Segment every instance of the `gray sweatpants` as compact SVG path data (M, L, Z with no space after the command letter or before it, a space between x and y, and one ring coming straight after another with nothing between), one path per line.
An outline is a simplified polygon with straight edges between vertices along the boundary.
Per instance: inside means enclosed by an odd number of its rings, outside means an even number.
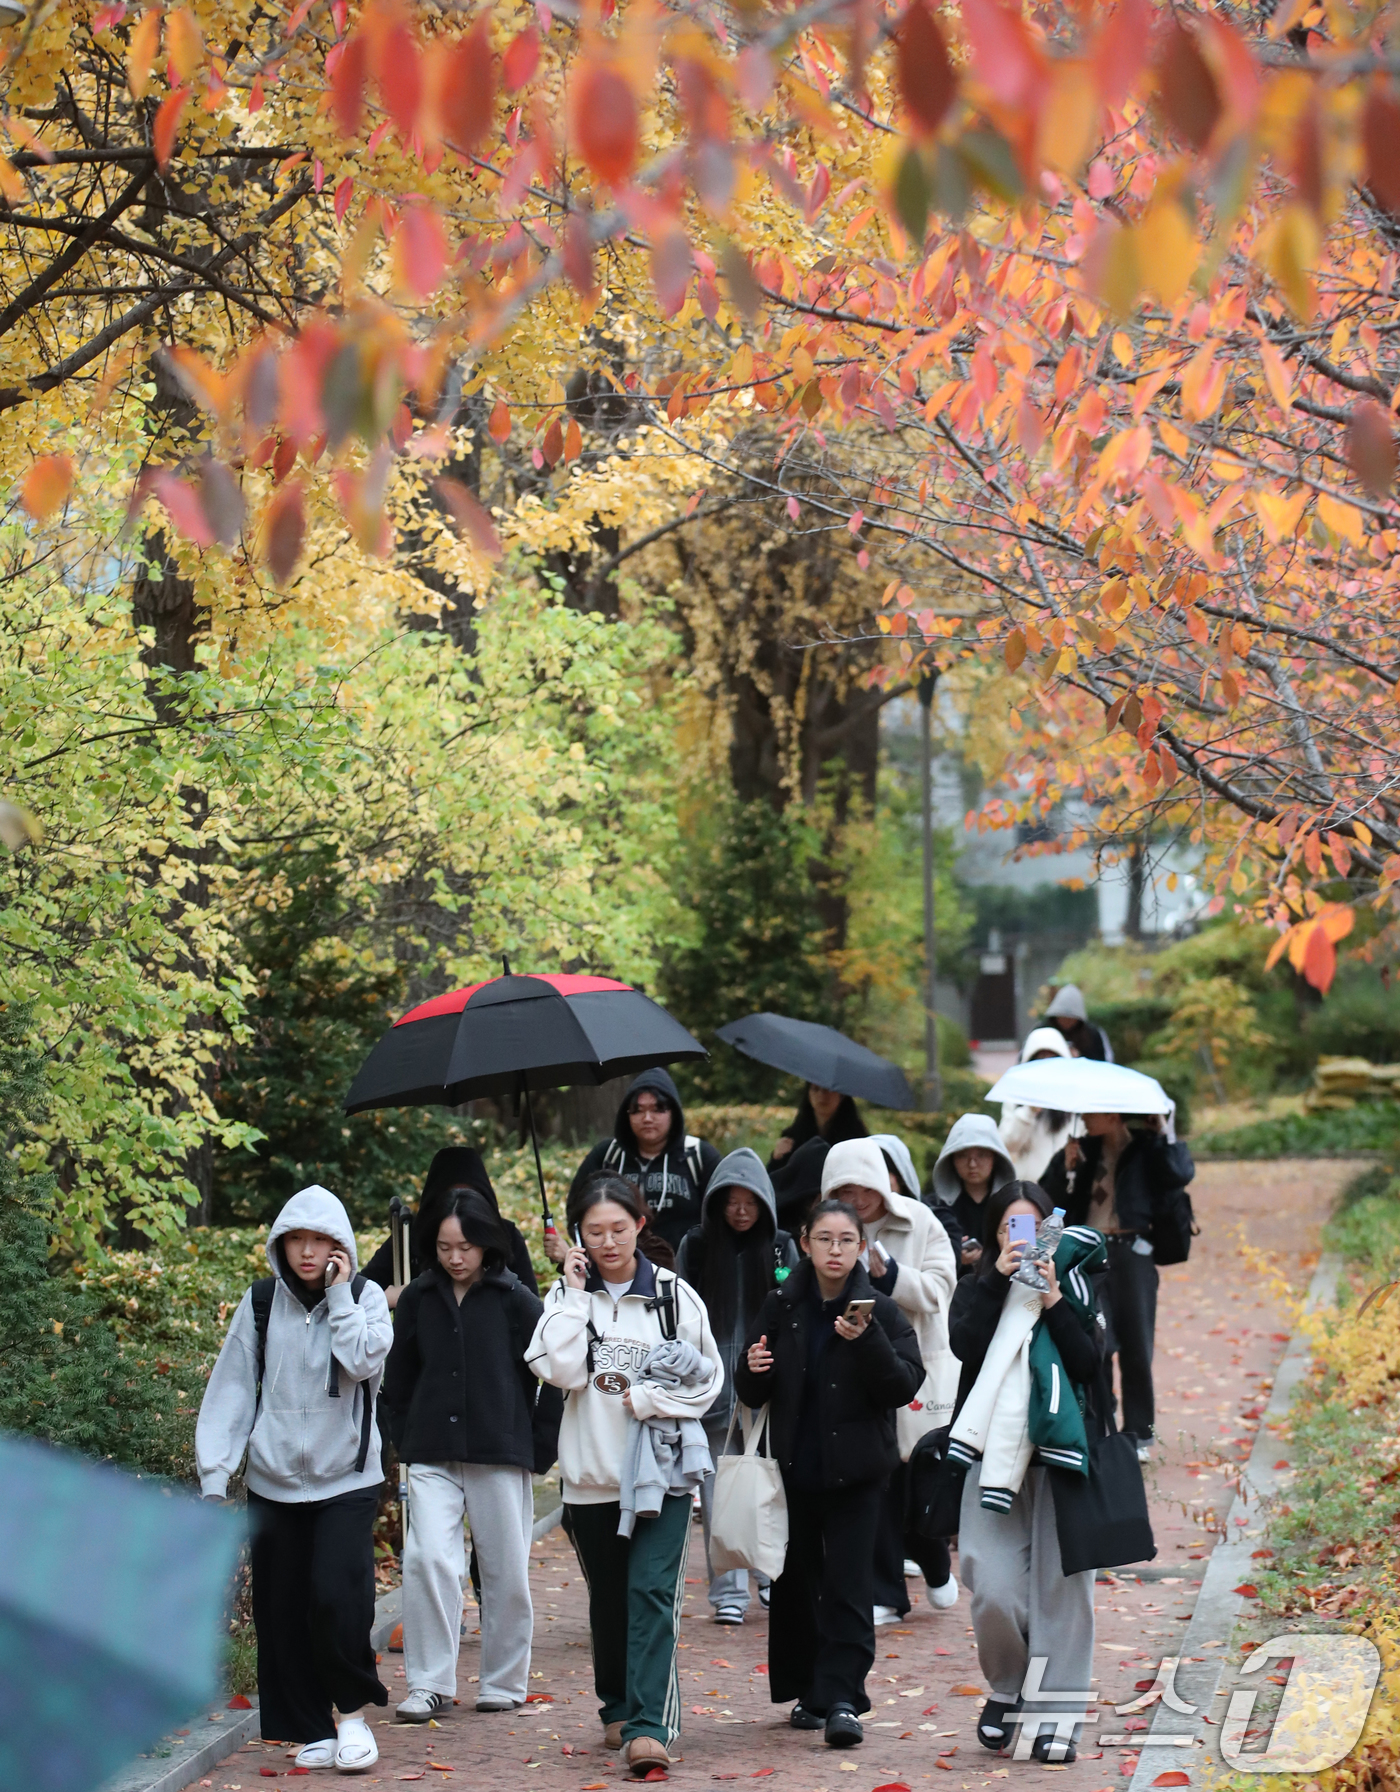
M449 1462L409 1466L410 1517L403 1566L404 1675L409 1690L434 1691L455 1698L466 1564L463 1519L469 1520L482 1583L480 1664L477 1697L524 1701L527 1692L534 1613L529 1584L529 1554L533 1520L532 1480L528 1471L518 1467Z
M1052 1491L1045 1468L1032 1466L1006 1514L987 1510L980 1506L979 1463L969 1469L964 1486L958 1545L960 1575L971 1594L971 1616L983 1675L998 1702L1023 1705L1023 1739L1037 1734L1036 1711L1043 1714L1043 1727L1053 1734L1055 1717L1074 1711L1081 1723L1091 1690L1094 1637L1094 1571L1065 1576L1062 1571Z

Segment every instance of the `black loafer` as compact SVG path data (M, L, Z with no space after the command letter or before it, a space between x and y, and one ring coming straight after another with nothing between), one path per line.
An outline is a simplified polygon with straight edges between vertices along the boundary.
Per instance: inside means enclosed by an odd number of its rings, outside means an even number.
M855 1746L863 1742L863 1728L850 1704L838 1703L828 1712L825 1722L825 1741L827 1745L836 1748L845 1748Z
M819 1714L807 1709L800 1700L794 1706L789 1716L789 1726L796 1730L811 1731L823 1729L826 1722L826 1714Z
M1013 1726L1007 1723L1007 1717L1016 1707L1012 1704L989 1699L984 1705L977 1724L977 1737L982 1746L994 1752L999 1752L1009 1745Z

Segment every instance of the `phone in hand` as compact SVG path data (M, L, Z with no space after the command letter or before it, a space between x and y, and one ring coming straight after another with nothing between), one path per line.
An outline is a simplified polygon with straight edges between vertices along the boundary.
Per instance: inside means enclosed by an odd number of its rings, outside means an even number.
M867 1315L873 1312L875 1302L873 1298L867 1299L854 1299L848 1302L842 1317L849 1322L853 1322L863 1315Z
M339 1274L339 1266L333 1257L327 1263L324 1275L324 1286L327 1290L336 1284Z
M1036 1240L1036 1223L1034 1217L1028 1214L1015 1214L1008 1217L1008 1244L1013 1246L1019 1244L1033 1246Z
M577 1222L573 1228L572 1238L574 1246L581 1251L585 1249L581 1234L581 1227Z

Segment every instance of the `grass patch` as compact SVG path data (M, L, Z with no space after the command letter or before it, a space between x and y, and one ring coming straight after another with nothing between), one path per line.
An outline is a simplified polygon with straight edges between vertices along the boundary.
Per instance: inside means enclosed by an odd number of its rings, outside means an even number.
M1221 1158L1250 1159L1339 1156L1362 1151L1400 1152L1400 1104L1392 1102L1366 1102L1347 1109L1325 1109L1274 1117L1226 1130L1208 1131L1191 1139L1194 1154Z

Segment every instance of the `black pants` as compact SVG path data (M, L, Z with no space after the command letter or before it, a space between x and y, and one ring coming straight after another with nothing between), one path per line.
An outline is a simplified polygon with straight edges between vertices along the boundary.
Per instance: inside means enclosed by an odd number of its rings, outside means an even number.
M1143 1442L1154 1437L1155 1406L1152 1368L1159 1273L1152 1255L1132 1250L1132 1236L1108 1236L1108 1268L1101 1285L1108 1335L1108 1347L1117 1352L1122 1413L1121 1428Z
M876 1531L886 1494L882 1482L833 1491L805 1491L786 1484L790 1538L783 1572L772 1584L769 1615L769 1692L774 1703L799 1699L807 1709L823 1715L837 1702L849 1703L858 1713L870 1709L864 1680L874 1660L873 1561Z
M873 1566L873 1604L890 1607L903 1616L911 1610L903 1564L906 1558L916 1561L929 1587L944 1585L951 1571L951 1558L947 1542L943 1539L931 1540L905 1528L907 1466L902 1463L893 1471L881 1508L875 1542Z
M262 1738L301 1744L330 1738L337 1732L332 1709L352 1713L367 1704L387 1705L388 1693L378 1678L370 1639L374 1618L373 1528L378 1502L377 1489L324 1501L300 1503L274 1502L250 1492L252 1598L258 1648L258 1684Z

